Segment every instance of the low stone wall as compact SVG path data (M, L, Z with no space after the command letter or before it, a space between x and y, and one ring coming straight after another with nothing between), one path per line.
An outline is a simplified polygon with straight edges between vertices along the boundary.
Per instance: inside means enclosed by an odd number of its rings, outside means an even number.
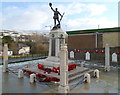
M105 61L105 48L87 48L83 49L69 49L68 51L68 55L69 59L78 60L84 60L96 63L103 63L104 65ZM113 65L118 65L119 62L120 64L120 47L110 47L110 65L115 66ZM115 53L117 54L117 62L112 62L112 54ZM90 60L86 60L86 52L89 52L90 54ZM74 58L71 58L70 53L72 50L74 53Z

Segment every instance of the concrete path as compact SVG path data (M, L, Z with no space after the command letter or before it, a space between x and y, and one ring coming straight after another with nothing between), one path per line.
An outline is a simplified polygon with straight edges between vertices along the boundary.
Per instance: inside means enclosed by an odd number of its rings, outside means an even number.
M3 87L2 92L5 93L57 93L57 90L58 86L56 83L56 85L52 83L47 83L39 82L32 84L29 83L29 77L26 76L25 75L23 79L18 79L16 73L10 72L8 73L3 73L2 80L3 78L2 83L2 89ZM100 79L96 79L92 78L91 80L91 84L90 85L81 83L77 85L75 85L71 87L71 91L69 92L74 93L118 93L118 75L117 71L111 71L109 72L101 72L100 75ZM1 76L0 79L1 81Z
M24 77L23 79L18 79L17 76L17 70L22 67L19 67L22 65L15 64L17 65L13 64L12 66L12 63L10 67L9 65L11 71L8 72L10 73L2 73L2 69L0 65L0 94L2 90L3 93L56 93L58 92L57 87L58 89L58 85L53 83L50 83L38 82L34 84L30 84L29 81L29 77L25 76ZM74 85L70 87L70 93L118 93L118 70L116 69L112 70L109 72L104 72L101 68L100 73L100 79L96 79L92 78L91 80L91 84L89 85L90 84L85 84L81 83ZM34 64L34 61L33 62Z

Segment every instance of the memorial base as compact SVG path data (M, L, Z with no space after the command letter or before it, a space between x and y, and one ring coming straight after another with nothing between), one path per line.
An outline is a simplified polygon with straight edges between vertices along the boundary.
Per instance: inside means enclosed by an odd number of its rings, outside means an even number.
M64 86L60 85L58 88L58 93L68 93L69 91L69 86L68 85Z
M105 71L110 71L110 66L106 65L104 68Z
M41 64L46 67L60 67L60 58L59 57L55 57L51 56L45 59L45 60L40 62L39 64ZM75 62L71 60L68 60L68 66L70 64L74 64Z

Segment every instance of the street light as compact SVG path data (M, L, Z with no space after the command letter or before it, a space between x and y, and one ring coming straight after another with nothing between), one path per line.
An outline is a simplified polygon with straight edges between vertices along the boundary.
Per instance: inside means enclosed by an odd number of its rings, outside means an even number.
M45 26L45 27L49 27L50 29L50 31L52 26L50 24L49 26Z
M98 48L98 38L99 28L99 24L98 27L98 32L96 32L96 40L95 47Z
M65 25L66 30L67 32L67 29L68 25Z

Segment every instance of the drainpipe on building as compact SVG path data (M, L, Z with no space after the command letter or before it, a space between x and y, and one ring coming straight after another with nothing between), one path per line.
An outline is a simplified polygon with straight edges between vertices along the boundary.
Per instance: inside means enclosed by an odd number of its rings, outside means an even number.
M99 28L99 24L98 27L98 32L96 32L96 39L95 37L96 40L95 47L98 48L98 38Z
M96 36L95 40L96 38L95 42L96 40L95 47L96 48L98 48L98 32L96 32L96 35L95 38Z

